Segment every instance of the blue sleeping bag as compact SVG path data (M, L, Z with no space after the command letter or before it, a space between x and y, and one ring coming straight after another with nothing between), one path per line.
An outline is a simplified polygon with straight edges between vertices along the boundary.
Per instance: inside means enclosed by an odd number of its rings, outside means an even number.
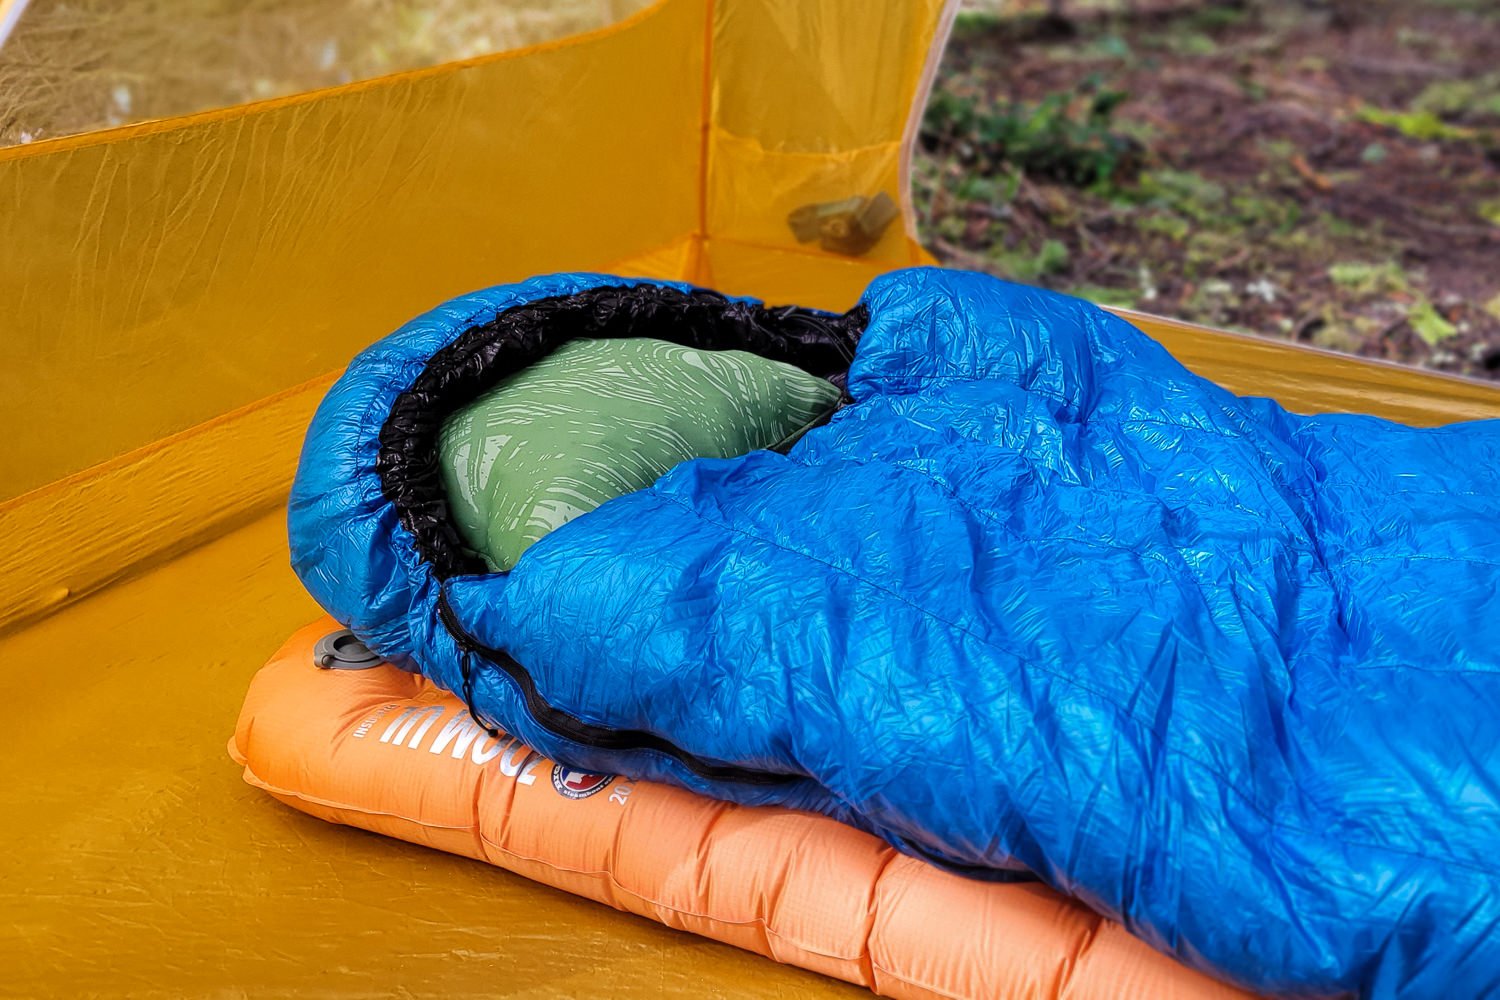
M1036 875L1189 963L1263 993L1396 998L1500 997L1500 425L1488 421L1418 430L1363 415L1295 416L1269 400L1238 397L1190 373L1133 326L1082 301L973 274L920 268L881 277L847 315L772 308L684 287L591 275L556 276L468 295L418 319L358 357L315 416L293 493L290 522L294 566L315 598L373 645L466 697L480 718L577 767L669 782L728 800L811 808L873 831L904 850L976 876ZM445 415L570 338L647 335L708 348L752 349L846 385L846 406L788 451L682 463L650 488L612 501L545 536L506 574L487 574L456 539L437 478L435 436Z

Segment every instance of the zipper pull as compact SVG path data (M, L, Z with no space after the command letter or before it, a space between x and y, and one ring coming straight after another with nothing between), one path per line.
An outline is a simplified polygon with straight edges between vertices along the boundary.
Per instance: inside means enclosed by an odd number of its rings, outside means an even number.
M498 729L485 723L476 710L473 699L474 668L472 661L474 654L467 649L462 649L460 665L463 681L462 696L471 717L475 723L493 739L499 739L502 735Z
M477 712L473 697L475 667L478 645L460 625L447 597L446 590L440 586L437 607L440 620L460 651L460 667L462 679L461 696L473 721L492 738L499 739L502 734L496 727L487 724Z

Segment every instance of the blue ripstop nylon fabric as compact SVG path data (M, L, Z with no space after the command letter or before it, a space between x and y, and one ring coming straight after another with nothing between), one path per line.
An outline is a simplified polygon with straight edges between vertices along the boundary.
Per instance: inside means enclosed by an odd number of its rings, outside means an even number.
M480 711L546 753L580 767L666 781L731 800L814 808L956 865L1028 869L1185 961L1266 993L1404 998L1500 996L1500 426L1486 421L1421 431L1363 415L1294 416L1268 400L1240 398L1188 372L1143 333L1085 302L972 274L919 268L879 278L863 297L871 318L850 371L851 404L789 451L680 464L650 488L609 502L536 542L510 574L451 579L447 598L469 632L525 665L548 703L593 725L654 732L701 758L798 776L780 787L705 781L663 755L579 747L536 724L507 676L480 668L473 693ZM421 318L356 361L314 421L291 509L294 563L316 598L387 653L410 656L440 685L461 688L460 650L436 618L437 586L379 491L372 454L382 413L430 354L471 320L510 303L619 279L565 275L476 294Z

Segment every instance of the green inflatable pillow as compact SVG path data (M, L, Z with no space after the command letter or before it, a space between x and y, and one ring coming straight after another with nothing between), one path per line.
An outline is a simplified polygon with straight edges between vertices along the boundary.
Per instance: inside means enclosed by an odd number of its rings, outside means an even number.
M644 488L681 461L702 457L729 457L786 446L836 408L840 390L828 382L791 366L741 351L699 351L655 339L575 340L479 397L446 420L439 439L440 467L448 502L461 537L494 570L507 572L530 545L567 521L615 497Z

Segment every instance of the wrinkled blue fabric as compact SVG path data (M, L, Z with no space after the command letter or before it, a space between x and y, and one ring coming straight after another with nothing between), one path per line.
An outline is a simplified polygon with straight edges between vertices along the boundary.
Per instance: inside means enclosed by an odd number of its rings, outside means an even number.
M1418 430L1363 415L1295 416L1268 400L1238 397L1190 373L1131 325L1081 301L972 274L923 269L883 276L863 296L871 318L850 371L851 404L789 451L680 464L657 483L568 523L531 548L511 573L448 580L448 599L467 630L528 667L547 702L595 725L652 731L702 758L798 777L774 789L700 780L668 757L581 748L536 725L507 677L481 665L473 693L480 712L544 752L580 767L666 781L729 800L815 808L953 865L1027 869L1185 961L1262 992L1412 998L1500 997L1500 426L1489 421ZM357 359L315 418L290 510L294 564L316 598L386 654L411 658L440 685L460 689L460 652L434 615L438 588L382 494L373 468L380 420L429 355L471 323L513 303L620 279L563 275L475 294L422 317Z

